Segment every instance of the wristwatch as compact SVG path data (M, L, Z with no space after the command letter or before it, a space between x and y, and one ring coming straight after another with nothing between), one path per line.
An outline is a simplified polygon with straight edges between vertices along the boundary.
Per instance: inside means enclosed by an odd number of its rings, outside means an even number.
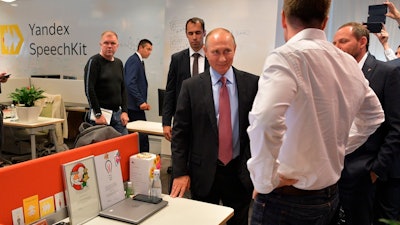
M96 113L95 116L97 119L101 117L102 114L100 113Z

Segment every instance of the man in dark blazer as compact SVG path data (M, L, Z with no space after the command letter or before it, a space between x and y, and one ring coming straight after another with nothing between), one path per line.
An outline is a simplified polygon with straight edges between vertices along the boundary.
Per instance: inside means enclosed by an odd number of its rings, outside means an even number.
M382 224L377 221L381 218L392 219L398 219L400 215L400 103L399 99L400 95L400 69L392 66L387 63L376 60L374 56L368 53L369 36L369 32L365 27L358 23L348 23L341 26L337 31L334 38L334 44L344 51L352 55L362 68L363 73L370 83L370 87L374 90L380 101L385 114L385 121L368 139L360 148L345 157L344 169L339 183L340 199L345 215L346 224L362 225L365 224Z
M134 54L129 57L125 64L124 69L124 79L126 87L127 93L127 99L128 113L129 121L146 120L145 110L150 110L150 106L147 102L148 86L143 59L149 58L152 50L152 42L146 39L142 39L138 45L137 50ZM139 133L139 138L140 152L149 152L149 142L147 134Z
M211 67L203 73L188 79L183 82L177 105L172 132L172 155L173 177L174 177L171 194L172 197L181 197L190 188L193 199L216 204L222 203L234 209L234 215L227 224L248 224L248 213L253 188L246 163L250 156L249 139L246 130L249 125L248 115L258 88L258 76L235 69L232 64L236 47L233 35L227 30L222 28L217 28L207 35L204 49ZM226 78L229 91L229 99L231 112L230 116L232 127L233 146L229 149L232 154L231 161L224 163L219 157L219 146L229 140L221 139L219 130L221 115L218 110L221 103L219 99L219 92L221 88L220 77Z
M193 53L198 53L200 54L198 66L198 72L201 73L210 67L203 50L203 40L206 33L204 21L196 17L192 17L186 23L185 32L190 45L190 48L183 50L172 55L168 75L162 111L162 123L164 135L167 140L171 141L171 130L172 118L175 112L176 104L183 80L184 80L192 76L192 67L194 63Z

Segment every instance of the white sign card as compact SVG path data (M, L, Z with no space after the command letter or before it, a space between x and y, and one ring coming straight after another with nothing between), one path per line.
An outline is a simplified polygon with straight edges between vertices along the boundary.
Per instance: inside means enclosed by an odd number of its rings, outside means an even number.
M75 161L64 164L62 164L63 175L64 179L63 179L68 210L70 222L71 225L81 224L97 216L100 210L100 205L94 160L94 156L90 156Z
M102 209L108 208L110 206L124 199L125 198L123 180L121 167L120 162L120 154L118 150L114 150L101 155L99 155L94 157L97 177L101 206Z

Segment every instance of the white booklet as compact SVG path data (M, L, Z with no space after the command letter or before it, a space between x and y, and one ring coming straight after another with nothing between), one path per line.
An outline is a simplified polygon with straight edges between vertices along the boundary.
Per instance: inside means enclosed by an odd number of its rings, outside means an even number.
M111 119L113 111L108 109L100 108L103 116L104 116L106 120L108 125L110 124ZM95 114L93 110L93 108L90 113L90 119L94 121L96 118L95 119Z
M72 162L66 163L61 165L62 169L64 187L65 191L69 217L71 225L81 224L99 215L100 207L100 202L98 190L96 174L94 160L94 156L89 156Z
M120 154L118 150L114 150L94 157L97 177L100 200L102 209L105 209L114 204L124 199L125 198L123 180L121 167L120 162Z

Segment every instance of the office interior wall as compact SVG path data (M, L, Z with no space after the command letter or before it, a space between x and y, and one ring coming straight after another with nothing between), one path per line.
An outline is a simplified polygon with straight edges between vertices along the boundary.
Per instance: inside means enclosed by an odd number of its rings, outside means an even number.
M245 1L237 0L231 1L227 0L213 1L215 0L192 1L186 4L182 4L182 1L172 0L167 0L166 8L165 45L165 58L170 58L171 53L176 52L188 47L189 45L185 35L185 24L188 18L195 16L204 19L206 32L208 32L215 28L222 27L231 31L235 37L237 47L233 65L239 69L247 71L258 75L261 73L263 64L266 56L274 47L275 40L277 0L261 0ZM169 63L169 59L165 66L167 70Z
M164 86L162 82L164 60L163 56L164 46L163 38L165 6L165 0L145 1L134 0L130 1L118 0L114 1L102 0L70 0L66 1L54 0L17 0L18 7L14 7L9 4L0 1L0 40L5 40L0 43L0 71L6 71L12 74L11 79L22 77L28 77L33 74L55 74L75 76L79 79L83 79L84 67L89 57L98 53L100 49L99 42L101 33L106 30L114 30L119 36L120 46L115 56L119 58L125 63L129 56L135 52L140 39L146 38L152 41L154 45L152 54L146 63L149 86L149 101L151 105L157 106L157 88ZM154 120L158 120L158 107L154 107L149 113L151 118L154 113ZM72 91L77 88L65 86L66 91ZM21 39L23 44L18 46ZM79 103L82 99L76 99ZM50 52L51 48L56 49ZM46 53L45 48L49 49Z
M113 30L119 34L120 46L116 54L124 63L136 49L138 41L143 38L150 39L153 43L153 51L150 57L145 60L149 86L149 102L153 109L147 113L148 120L161 121L158 111L158 103L157 88L165 88L167 72L171 54L188 46L187 40L185 36L185 23L188 18L195 16L205 18L207 31L217 27L224 27L230 29L236 37L238 47L234 64L238 68L259 74L266 55L274 46L275 41L276 11L277 0L263 0L243 1L239 0L199 1L164 0L143 1L133 0L129 1L121 0L110 1L106 0L71 0L67 1L55 0L16 0L17 8L7 3L0 2L0 35L5 41L0 43L0 70L12 73L12 77L27 77L33 74L55 74L75 76L79 79L83 79L83 69L89 57L99 52L99 41L101 32L105 30Z

